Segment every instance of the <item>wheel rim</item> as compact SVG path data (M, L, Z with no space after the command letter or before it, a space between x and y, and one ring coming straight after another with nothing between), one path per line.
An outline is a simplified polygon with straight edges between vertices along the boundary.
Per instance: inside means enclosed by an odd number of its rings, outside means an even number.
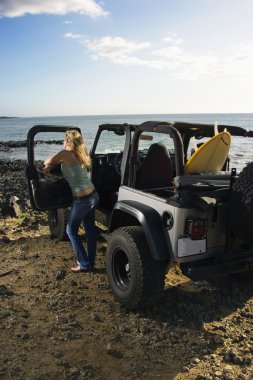
M112 258L112 272L114 280L118 287L122 289L127 289L130 283L131 279L131 269L128 257L124 251L120 249L118 249L114 251Z

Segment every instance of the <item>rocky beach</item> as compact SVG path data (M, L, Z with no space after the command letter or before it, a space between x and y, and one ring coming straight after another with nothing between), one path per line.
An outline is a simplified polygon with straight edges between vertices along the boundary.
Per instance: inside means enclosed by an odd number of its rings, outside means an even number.
M110 292L106 276L104 258L106 247L106 232L97 226L98 247L96 272L87 274L72 274L69 269L75 261L70 243L50 239L46 213L39 213L32 210L28 198L25 174L26 161L9 161L0 160L0 302L0 379L24 379L28 380L65 379L130 380L134 379L191 380L249 380L253 378L253 279L240 281L231 277L220 278L210 282L204 281L194 282L183 276L178 267L170 267L166 279L166 287L163 297L157 305L145 311L128 312L117 303Z

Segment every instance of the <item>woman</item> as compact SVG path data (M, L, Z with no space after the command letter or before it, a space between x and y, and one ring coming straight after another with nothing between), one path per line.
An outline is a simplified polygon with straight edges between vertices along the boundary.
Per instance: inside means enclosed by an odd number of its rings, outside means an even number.
M76 273L85 272L90 272L94 270L96 254L96 242L95 219L95 207L98 202L98 195L88 175L87 169L91 167L91 160L81 135L77 130L67 130L65 135L64 144L64 149L52 157L48 158L44 163L44 173L48 174L51 168L56 165L61 163L62 174L68 182L73 194L73 200L70 212L66 231L69 237L77 257L77 266L71 268L71 271ZM85 228L87 240L87 253L84 248L81 237L77 234L82 221Z

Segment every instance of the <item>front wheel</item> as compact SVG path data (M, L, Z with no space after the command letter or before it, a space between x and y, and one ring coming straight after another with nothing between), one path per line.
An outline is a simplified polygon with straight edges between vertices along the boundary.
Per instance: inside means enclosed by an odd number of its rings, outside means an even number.
M59 209L52 209L48 211L48 221L51 237L52 238L56 238L61 241L66 241L68 240L68 236L66 232L69 210L66 208L63 208Z
M106 253L106 267L109 283L113 294L118 301L128 309L144 308L153 305L158 301L164 290L165 277L167 265L165 261L154 260L151 255L144 233L141 227L123 227L116 230L110 235Z

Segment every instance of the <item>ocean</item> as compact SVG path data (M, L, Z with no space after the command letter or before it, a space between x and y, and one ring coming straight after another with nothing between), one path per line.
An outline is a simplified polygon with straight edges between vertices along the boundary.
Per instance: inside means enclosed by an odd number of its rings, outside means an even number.
M35 125L43 124L71 126L75 126L80 128L85 139L86 144L89 150L93 143L97 128L100 124L109 123L122 123L139 124L145 121L151 120L164 121L181 121L202 123L209 123L214 124L216 121L218 124L239 126L249 130L253 130L253 114L140 114L136 115L127 115L71 116L45 117L36 117L6 118L0 119L0 142L15 141L23 141L27 139L27 134L30 128ZM233 139L230 153L231 167L236 167L239 171L249 162L253 161L253 138L246 139L241 137ZM27 152L26 148L12 148L7 151L0 151L0 159L27 159ZM54 153L61 148L53 144L41 144L36 153L36 159L43 160ZM56 135L50 136L48 134L45 136L39 135L38 139L57 139ZM105 152L107 148L105 145Z

